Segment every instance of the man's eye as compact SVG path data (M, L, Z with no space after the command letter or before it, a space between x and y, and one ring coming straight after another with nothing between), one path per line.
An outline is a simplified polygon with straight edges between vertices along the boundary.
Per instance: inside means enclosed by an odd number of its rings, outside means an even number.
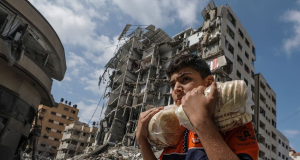
M183 80L183 82L190 80L190 78L188 77L184 77Z
M173 89L175 86L175 84L171 84L170 87Z

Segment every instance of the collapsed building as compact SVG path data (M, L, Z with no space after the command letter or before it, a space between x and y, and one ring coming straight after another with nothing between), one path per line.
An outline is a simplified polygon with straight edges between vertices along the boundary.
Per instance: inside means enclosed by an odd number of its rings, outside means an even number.
M121 43L113 57L106 65L106 69L104 73L100 78L99 84L103 83L107 85L105 90L104 97L109 99L106 106L105 116L100 122L99 130L96 138L97 146L109 144L111 145L120 144L124 146L137 146L135 135L138 119L140 113L154 107L162 106L166 106L173 103L169 81L166 70L171 60L182 54L195 54L199 56L208 63L216 81L221 82L232 80L244 80L253 93L254 87L254 62L256 58L254 44L244 28L231 9L228 5L224 6L216 7L212 0L203 10L201 13L204 19L203 25L196 30L190 27L170 38L162 29L156 29L154 25L150 25L145 28L139 26L127 35L128 30L132 30L133 26L127 24L119 38ZM105 77L109 77L106 84L104 83Z

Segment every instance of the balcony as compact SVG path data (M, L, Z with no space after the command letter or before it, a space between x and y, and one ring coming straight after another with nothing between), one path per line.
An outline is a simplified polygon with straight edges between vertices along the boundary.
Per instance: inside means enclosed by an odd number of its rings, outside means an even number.
M60 148L62 149L75 150L76 149L76 145L69 143L63 143Z
M79 139L79 141L85 142L87 140L87 136L81 136Z
M93 137L89 137L87 140L88 143L94 143L95 142L95 138Z
M77 125L74 123L70 124L64 128L66 129L64 130L76 130L81 131L81 126L79 125Z
M66 133L68 134L63 134L63 138L61 139L77 139L75 140L79 139L79 135L72 134L70 133Z

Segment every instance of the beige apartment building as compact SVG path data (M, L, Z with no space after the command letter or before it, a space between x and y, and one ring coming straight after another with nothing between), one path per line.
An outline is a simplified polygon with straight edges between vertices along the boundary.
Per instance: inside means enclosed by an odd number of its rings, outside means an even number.
M79 111L77 108L77 105L73 105L73 107L71 107L71 102L67 103L67 101L66 100L64 105L63 100L63 98L60 103L59 102L58 107L49 107L44 105L40 105L39 107L38 118L37 124L41 126L41 134L38 140L36 153L41 157L49 157L53 159L56 155L60 144L60 142L63 136L63 130L64 132L66 126L73 122L77 120L77 116Z
M95 141L95 136L98 129L98 128L94 126L90 127L85 123L78 121L74 122L73 122L67 126L65 128L63 135L56 158L57 159L65 159L73 157L76 155L88 152L90 152L92 147L90 147Z
M36 130L31 130L33 128L32 123L37 112L39 104L44 104L48 106L55 106L56 104L51 93L52 85L54 79L60 81L64 78L66 67L65 52L62 44L58 36L55 31L41 13L27 0L1 0L0 4L0 91L0 155L1 159L9 160L20 156L20 150L24 149L25 144L28 140L34 140L37 134Z

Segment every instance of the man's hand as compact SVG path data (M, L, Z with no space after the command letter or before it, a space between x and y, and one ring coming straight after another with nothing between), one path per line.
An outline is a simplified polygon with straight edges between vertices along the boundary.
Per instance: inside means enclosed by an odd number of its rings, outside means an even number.
M147 139L148 135L148 124L151 118L158 112L164 108L162 107L158 107L160 108L153 108L147 111L140 113L139 119L138 122L137 130L136 135L138 142L139 140L140 139Z
M212 116L214 112L217 95L217 87L215 81L211 87L211 92L206 98L204 94L205 87L200 86L194 89L190 92L185 95L182 99L182 106L186 114L191 122L195 128L197 134L206 152L209 159L220 160L226 159L235 160L240 160L235 154L228 146L223 139L214 123L213 124Z
M211 90L208 96L207 97L204 95L204 91L207 87L200 86L197 88L195 88L191 91L187 92L187 93L182 99L182 106L184 111L193 125L193 126L197 126L199 122L206 120L212 117L213 114L215 109L215 105L217 93L217 89L216 82L213 82L211 86Z
M148 125L151 118L158 112L164 108L162 107L158 107L160 108L154 108L144 112L140 113L140 117L139 117L137 129L136 135L137 141L139 145L142 155L143 159L146 160L155 160L156 158L153 152L147 139L149 134L148 131Z

